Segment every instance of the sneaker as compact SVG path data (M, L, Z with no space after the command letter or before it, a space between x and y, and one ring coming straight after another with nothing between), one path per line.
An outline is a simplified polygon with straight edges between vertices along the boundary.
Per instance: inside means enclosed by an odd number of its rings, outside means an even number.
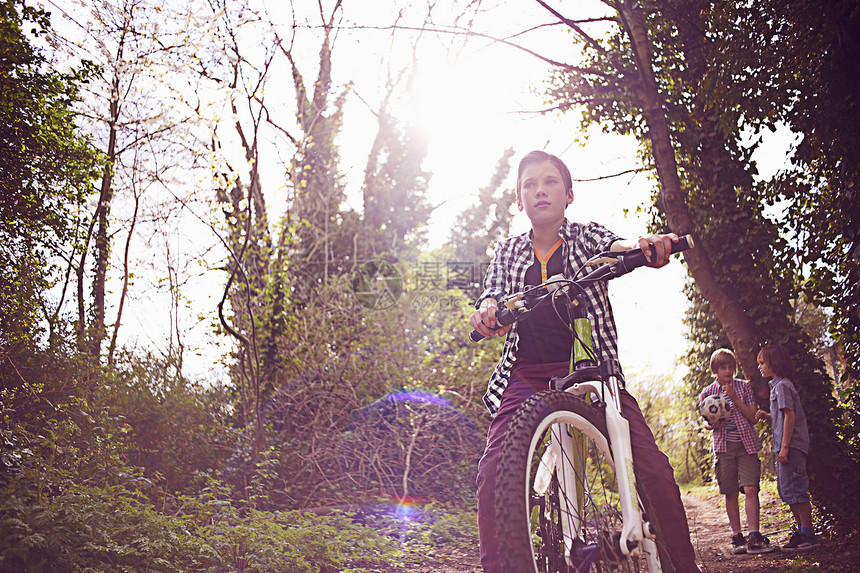
M778 547L770 545L769 539L757 531L750 532L747 541L747 553L752 554L758 554L776 551Z
M747 550L746 542L742 533L737 533L732 535L732 554L745 554Z
M815 535L809 535L805 534L799 530L796 530L791 536L788 543L783 546L783 550L796 551L808 550L818 546L819 542Z

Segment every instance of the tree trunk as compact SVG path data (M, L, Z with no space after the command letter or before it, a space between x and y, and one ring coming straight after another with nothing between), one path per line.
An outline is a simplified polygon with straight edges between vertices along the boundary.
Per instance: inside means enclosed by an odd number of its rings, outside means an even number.
M631 42L640 76L640 104L647 124L660 187L660 191L657 206L666 215L671 231L680 235L691 234L695 237L695 227L680 180L668 123L653 71L650 47L642 13L634 7L634 2L627 1L618 3L619 12ZM768 403L769 388L758 373L756 358L758 350L757 335L755 327L736 298L728 293L719 283L710 258L700 243L696 248L684 252L689 271L703 295L709 302L732 344L745 375L752 383L758 401L764 405Z
M95 268L92 289L93 298L92 307L92 325L90 333L90 354L98 360L101 349L101 344L106 334L105 323L105 301L106 279L110 249L110 242L108 236L108 218L112 196L112 171L115 164L115 154L116 134L115 123L111 121L108 151L108 159L104 168L99 202L96 212L96 218L97 222L95 240ZM111 105L112 116L117 102L113 101Z
M114 366L114 356L118 337L118 333L121 323L125 301L127 297L130 277L129 260L130 247L137 220L140 202L140 196L135 192L135 205L132 220L126 240L124 252L123 267L123 284L120 296L116 319L108 351L107 362L110 366Z
M120 64L123 60L124 42L127 30L123 30L118 44L115 62L117 67L114 71L109 108L108 126L109 130L105 164L102 177L99 201L96 212L97 226L95 240L95 267L92 290L93 297L91 338L89 348L90 354L98 361L100 355L102 342L106 336L105 319L105 301L107 269L109 264L110 242L108 231L110 206L113 196L112 181L117 159L117 127L120 115Z

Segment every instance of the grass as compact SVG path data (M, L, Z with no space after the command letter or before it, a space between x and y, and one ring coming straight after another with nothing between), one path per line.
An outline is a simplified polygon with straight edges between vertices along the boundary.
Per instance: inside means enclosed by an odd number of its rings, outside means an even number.
M788 505L782 502L779 498L775 480L769 479L761 481L760 488L760 529L770 535L778 534L788 536L791 531L795 528L795 521Z

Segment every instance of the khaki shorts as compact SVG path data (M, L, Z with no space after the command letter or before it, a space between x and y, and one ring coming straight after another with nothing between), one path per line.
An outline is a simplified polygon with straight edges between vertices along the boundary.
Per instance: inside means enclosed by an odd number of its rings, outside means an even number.
M743 493L743 488L749 486L759 487L760 469L760 460L757 453L753 454L747 454L742 443L738 442L727 442L727 452L721 453L716 453L716 464L715 471L721 494L727 495L739 492Z

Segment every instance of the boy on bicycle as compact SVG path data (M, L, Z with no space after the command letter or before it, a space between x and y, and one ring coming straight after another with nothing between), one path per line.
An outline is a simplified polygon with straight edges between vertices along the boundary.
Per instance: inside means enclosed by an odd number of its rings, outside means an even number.
M717 379L700 393L699 400L700 405L708 395L721 395L731 401L731 413L728 420L720 420L714 428L706 422L705 427L713 432L713 446L716 459L716 474L720 492L725 496L726 511L733 534L731 542L733 554L751 553L756 554L777 550L759 531L759 483L761 466L758 453L761 448L761 443L755 427L756 405L752 389L747 381L734 378L737 371L737 359L730 349L721 348L713 352L710 359L710 369ZM739 492L745 493L745 511L747 519L748 537L745 541L741 528L739 501Z
M568 375L572 345L569 325L561 321L551 308L542 313L538 309L520 323L496 330L495 314L500 299L529 285L536 285L557 274L569 277L592 256L606 250L618 251L640 247L651 261L649 265L658 268L668 264L672 241L678 242L677 235L652 235L633 242L625 241L598 223L572 223L565 218L566 207L573 202L572 178L567 167L559 158L541 151L532 151L520 160L516 184L517 208L527 214L531 224L530 232L500 241L484 278L484 291L476 302L476 310L470 317L471 326L483 336L506 335L502 356L490 379L484 401L494 418L490 425L485 452L480 462L477 477L479 534L482 566L487 573L502 571L495 515L494 494L498 461L502 442L509 421L516 409L532 395L548 388L550 377ZM634 463L645 487L644 495L654 500L661 522L667 525L662 539L672 563L663 563L664 571L698 572L684 509L668 458L660 451L635 399L623 389L621 396L623 415L629 421ZM603 361L617 361L617 334L606 282L601 281L586 290L593 327L593 341Z

